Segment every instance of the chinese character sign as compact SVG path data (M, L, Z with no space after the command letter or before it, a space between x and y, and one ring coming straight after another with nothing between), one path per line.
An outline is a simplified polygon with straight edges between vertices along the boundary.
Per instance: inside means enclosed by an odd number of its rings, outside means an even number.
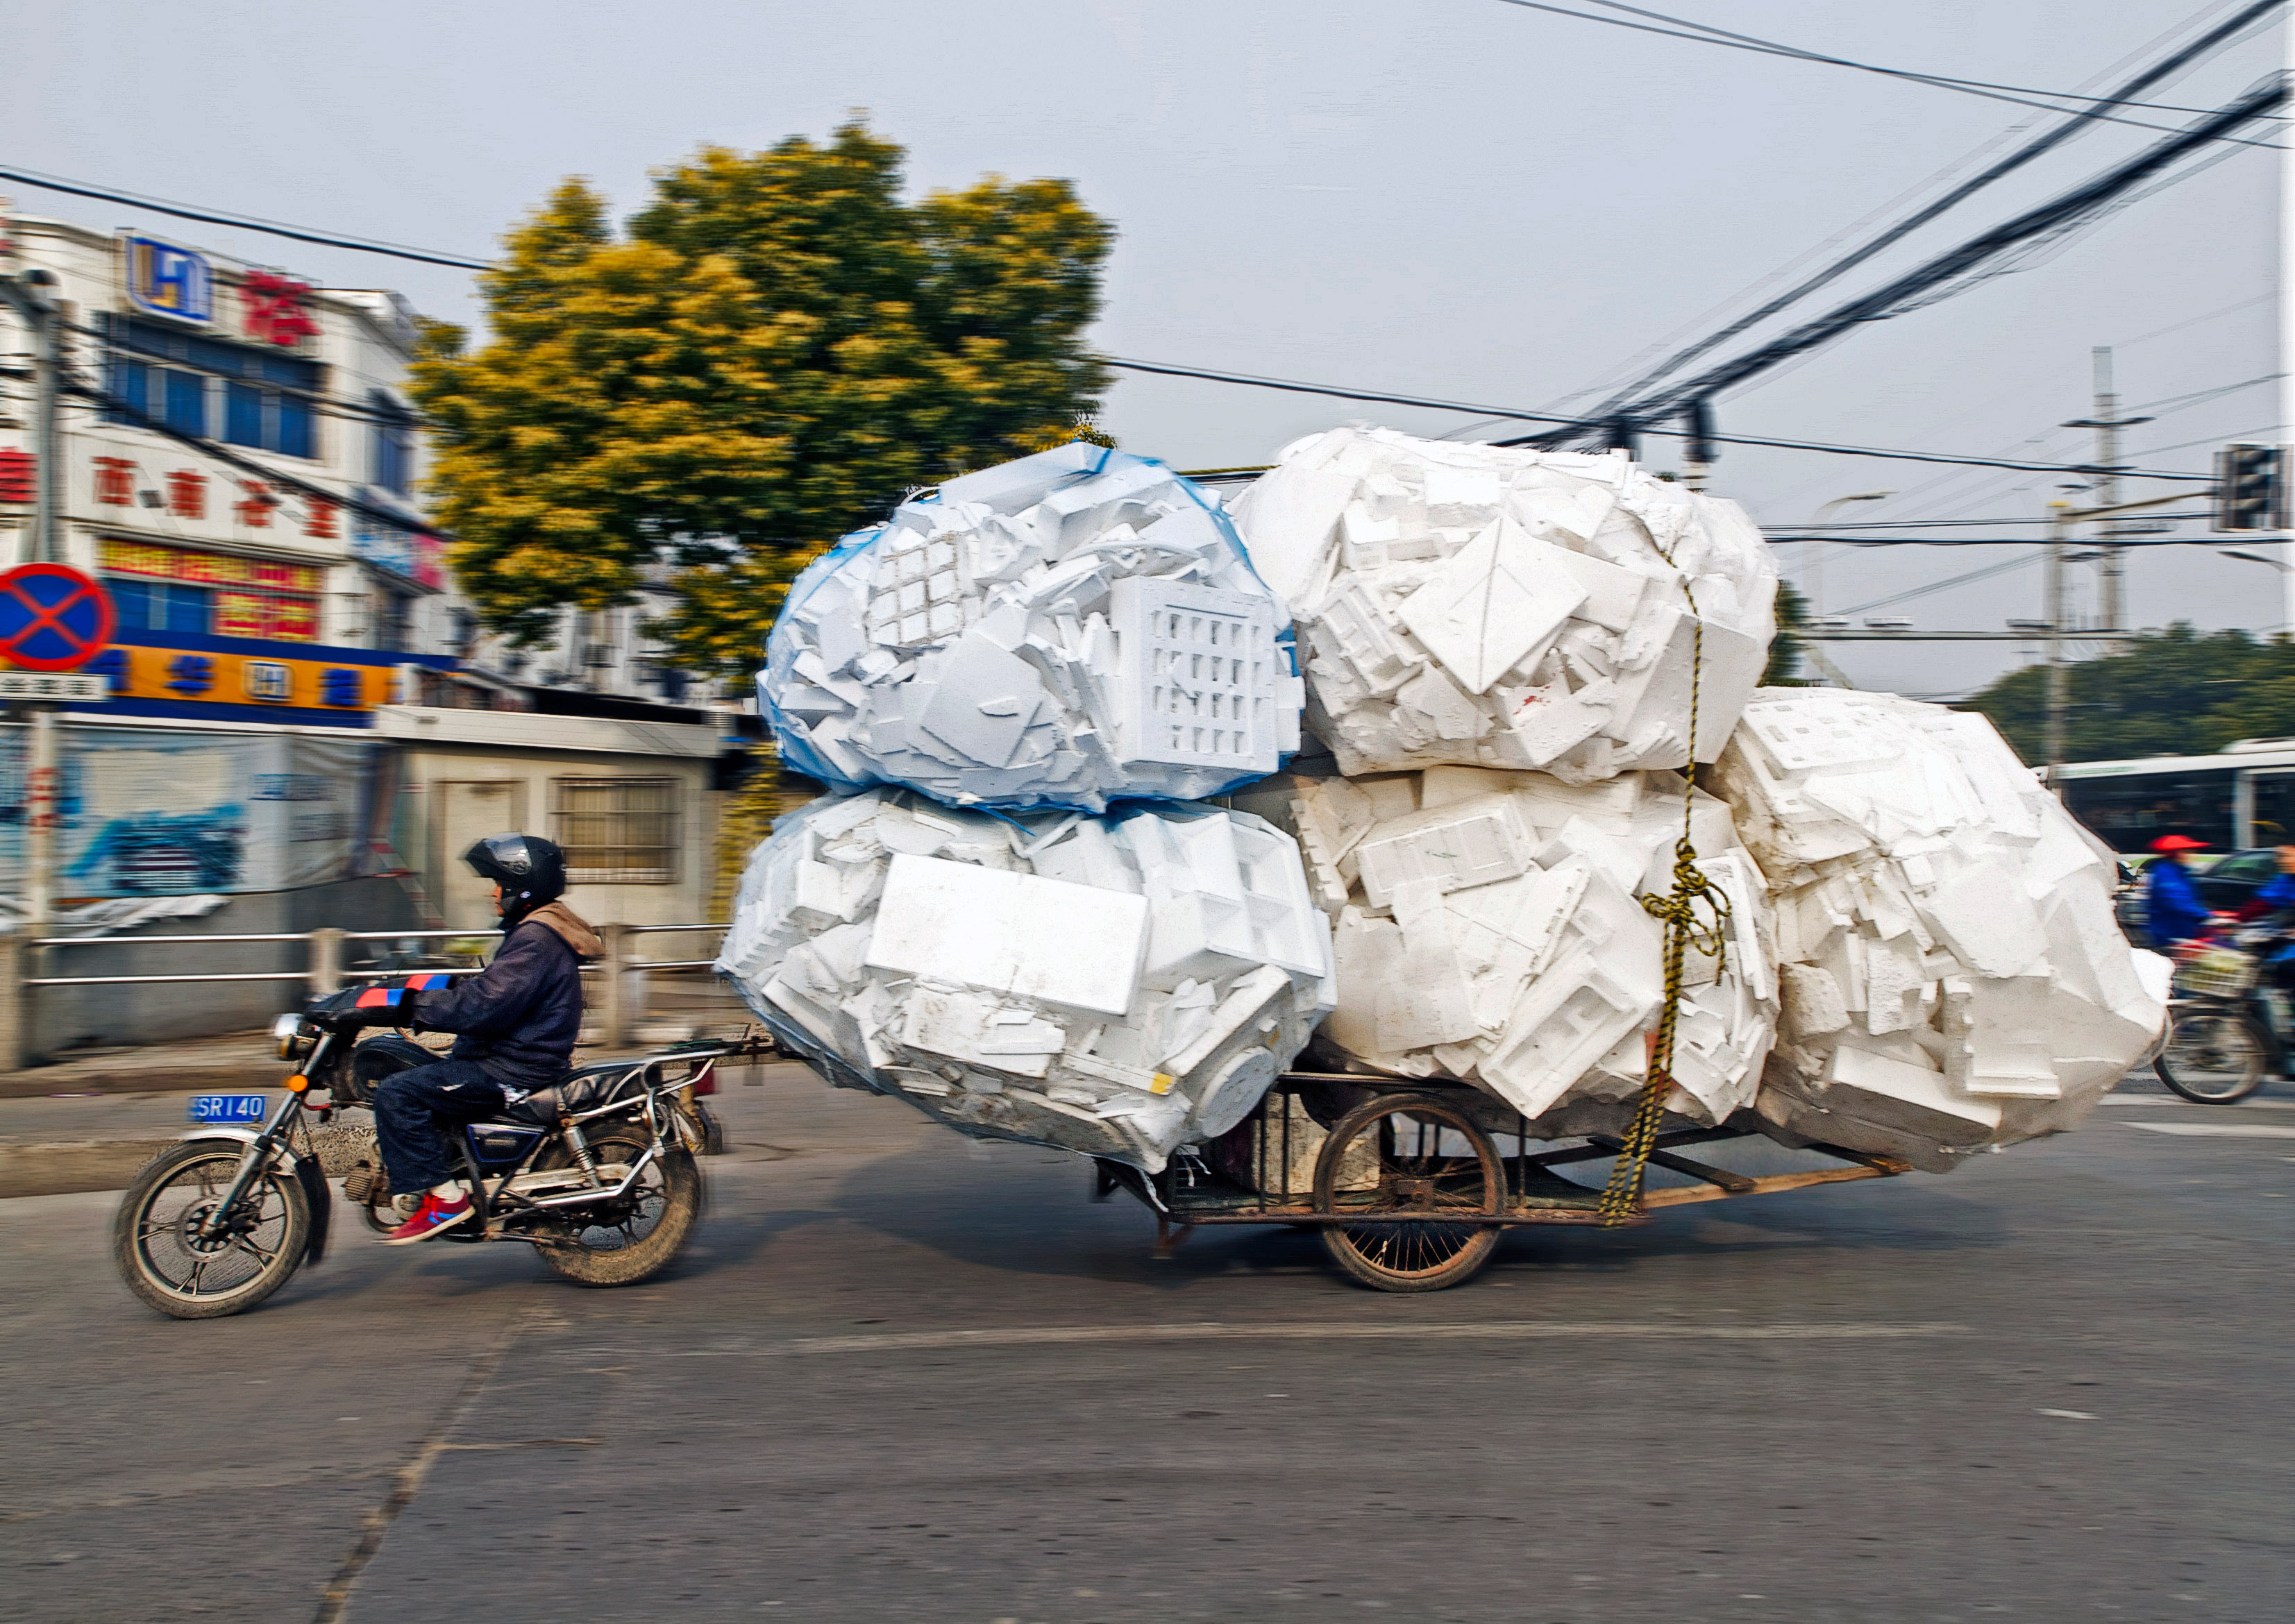
M306 338L316 337L320 331L306 303L313 291L309 285L267 272L251 271L245 274L241 290L244 331L249 338L290 348Z
M135 492L132 471L136 465L131 459L106 456L94 457L94 499L100 504L126 506L134 504Z
M206 477L199 471L187 469L172 470L166 476L168 511L175 517L202 520L207 514Z

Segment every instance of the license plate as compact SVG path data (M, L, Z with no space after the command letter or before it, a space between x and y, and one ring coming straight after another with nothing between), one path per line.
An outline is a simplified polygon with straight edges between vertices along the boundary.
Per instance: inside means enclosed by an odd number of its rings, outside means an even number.
M267 1097L261 1094L241 1095L199 1095L192 1097L187 1106L187 1121L198 1124L240 1123L261 1124L267 1120Z

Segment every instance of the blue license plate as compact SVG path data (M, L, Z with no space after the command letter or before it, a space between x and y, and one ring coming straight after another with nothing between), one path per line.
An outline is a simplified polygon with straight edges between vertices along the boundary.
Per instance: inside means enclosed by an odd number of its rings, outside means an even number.
M261 1094L242 1095L199 1095L192 1097L187 1106L187 1121L198 1124L247 1123L260 1125L267 1120L267 1097Z

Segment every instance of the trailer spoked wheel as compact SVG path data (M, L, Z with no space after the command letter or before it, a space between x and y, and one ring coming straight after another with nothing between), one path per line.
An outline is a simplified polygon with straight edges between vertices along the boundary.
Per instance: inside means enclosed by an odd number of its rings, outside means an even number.
M1322 1227L1323 1242L1335 1262L1367 1285L1392 1292L1426 1292L1461 1284L1486 1265L1499 1243L1499 1228L1466 1220L1499 1215L1507 1190L1501 1163L1489 1138L1456 1107L1432 1095L1398 1094L1370 1100L1349 1113L1331 1130L1318 1158L1314 1178L1315 1211L1348 1220Z

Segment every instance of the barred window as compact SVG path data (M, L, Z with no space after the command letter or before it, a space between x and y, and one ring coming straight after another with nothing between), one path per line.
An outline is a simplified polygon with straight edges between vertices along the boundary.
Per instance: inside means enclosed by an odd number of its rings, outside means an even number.
M679 830L678 780L672 779L602 778L551 779L552 836L565 852L570 883L674 883L676 877Z

